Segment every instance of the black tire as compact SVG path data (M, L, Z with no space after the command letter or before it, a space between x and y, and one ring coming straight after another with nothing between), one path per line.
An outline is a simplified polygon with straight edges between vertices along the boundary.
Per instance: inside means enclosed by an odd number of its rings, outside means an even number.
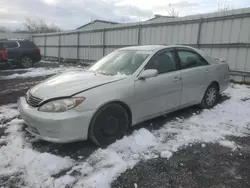
M213 83L211 84L210 84L206 91L204 95L201 103L201 107L206 109L213 108L216 104L218 101L219 93L219 89L217 85Z
M129 117L127 111L120 105L115 103L111 103L106 105L99 110L98 111L94 116L91 122L89 130L89 137L93 142L99 146L106 146L123 137L127 130L129 126L130 120L129 122Z
M19 67L24 68L28 68L32 67L34 63L33 59L29 56L25 55L26 56L22 56L22 58L20 60L21 66Z

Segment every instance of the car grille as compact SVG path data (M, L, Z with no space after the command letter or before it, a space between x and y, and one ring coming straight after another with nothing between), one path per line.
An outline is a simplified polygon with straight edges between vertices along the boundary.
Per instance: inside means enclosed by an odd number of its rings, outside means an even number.
M42 101L42 99L32 96L30 93L27 93L26 98L27 103L32 106L34 107L38 107L39 105Z

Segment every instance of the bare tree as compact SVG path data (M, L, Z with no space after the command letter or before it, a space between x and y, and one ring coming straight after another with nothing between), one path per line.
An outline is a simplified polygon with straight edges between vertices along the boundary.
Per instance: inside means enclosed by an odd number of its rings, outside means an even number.
M218 7L218 12L222 12L227 11L232 8L232 5L226 0L222 1L218 1L217 3Z
M15 33L31 33L29 31L19 28L14 29L12 32Z
M175 7L174 9L170 3L167 8L166 9L166 10L169 15L169 16L178 17L179 13L180 12L175 9Z
M62 30L53 23L51 24L50 25L46 23L46 22L42 20L38 21L35 21L30 19L26 19L26 21L23 25L25 29L26 30L30 33L44 33L57 32Z

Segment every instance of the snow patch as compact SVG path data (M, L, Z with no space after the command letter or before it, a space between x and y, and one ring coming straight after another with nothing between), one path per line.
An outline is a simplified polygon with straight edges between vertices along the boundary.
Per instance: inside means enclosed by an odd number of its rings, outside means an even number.
M59 62L57 61L48 61L42 60L38 63L52 64L59 64Z
M8 104L10 105L6 105L0 106L0 123L3 120L7 119L11 119L19 115L19 112L15 109L12 108L17 108L17 105L15 104Z
M56 179L54 182L54 187L63 188L66 186L64 185L70 185L74 183L75 179L75 178L69 175L65 175L64 177Z
M0 79L1 80L13 79L20 78L36 77L43 76L51 75L63 72L70 71L83 70L83 68L75 67L69 67L59 66L61 67L53 68L42 68L44 67L38 68L31 68L26 70L29 72L22 73L18 73L7 76L1 76Z
M67 157L63 158L47 153L40 153L36 151L29 147L29 144L25 143L24 139L25 137L25 133L21 131L23 120L15 119L10 122L6 131L10 134L3 140L8 144L1 147L0 150L0 169L1 175L7 175L5 174L13 175L17 173L21 174L28 186L29 187L41 187L45 181L53 180L48 187L51 187L55 183L51 175L55 174L74 165L74 161ZM1 106L1 112L4 117L8 116L11 117L18 114L18 110L11 109L11 116L8 110L10 110L9 106ZM72 182L69 178L64 176L62 181L57 180L57 185L61 185L64 183L68 183ZM2 109L5 108L5 110Z
M237 144L236 146L235 142L227 140L222 140L218 142L220 143L219 144L225 147L231 148L233 150L237 149Z
M165 158L170 159L168 158L172 157L173 153L169 151L162 151L161 154L161 158Z
M113 76L117 76L123 78L129 76L127 75L119 72L115 75Z

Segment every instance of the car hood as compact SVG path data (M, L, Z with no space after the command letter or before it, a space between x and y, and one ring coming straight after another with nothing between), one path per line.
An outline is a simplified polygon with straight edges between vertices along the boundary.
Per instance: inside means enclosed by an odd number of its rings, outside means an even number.
M53 98L71 96L79 92L93 88L102 85L123 79L124 79L124 77L118 76L110 76L99 74L93 72L87 71L75 71L71 72L63 73L62 74L54 76L42 82L34 87L30 89L30 94L36 97L43 99L49 99Z

